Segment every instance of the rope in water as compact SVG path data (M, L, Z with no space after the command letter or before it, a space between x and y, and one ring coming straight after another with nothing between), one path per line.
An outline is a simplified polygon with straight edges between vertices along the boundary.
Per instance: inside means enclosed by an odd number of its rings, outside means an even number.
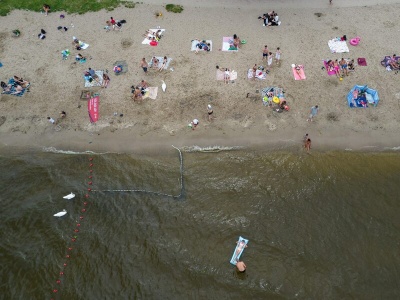
M176 149L179 153L180 163L180 191L179 195L172 195L164 193L152 191L137 189L121 189L115 190L111 189L103 190L92 190L92 192L126 192L145 193L152 194L162 196L178 199L182 197L184 193L183 172L183 158L182 153L180 149L172 145L172 147Z

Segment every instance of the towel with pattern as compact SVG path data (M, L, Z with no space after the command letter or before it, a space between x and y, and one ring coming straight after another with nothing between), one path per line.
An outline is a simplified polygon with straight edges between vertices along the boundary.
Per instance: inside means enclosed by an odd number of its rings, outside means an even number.
M191 51L196 51L198 45L202 46L201 48L199 47L198 51L212 51L212 40L200 40L194 39L196 40L192 40L191 45ZM205 44L205 46L204 47L200 44Z
M7 94L21 97L20 96L24 95L24 94L29 86L31 85L29 84L25 89L24 87L21 91L17 92L14 78L10 78L8 82L8 85L11 85L11 89L9 91L5 91L3 90L2 94Z
M161 68L161 67L163 63L164 58L162 57L157 57L156 55L156 57L158 60L158 64L157 68ZM164 67L163 69L167 70L169 66L171 61L172 61L172 58L167 58L167 62ZM153 62L151 58L149 61L149 67L153 67Z
M149 45L150 45L150 41L151 42L153 37L156 37L154 36L156 35L151 33L155 33L159 30L161 30L161 36L163 36L165 32L165 29L149 29L147 35L143 41L142 40L142 44ZM161 40L156 38L156 41L158 42Z
M96 70L95 72L95 76L91 77L92 76L84 76L85 82L84 86L87 87L89 87L102 86L103 80L103 71L101 70Z
M262 70L257 70L256 73L255 77L258 79L262 80L266 79L267 75L266 72L260 71ZM249 69L247 75L248 79L252 79L253 77L253 69Z
M143 99L148 98L155 100L157 98L158 92L158 87L149 87L145 90L145 94L143 95Z

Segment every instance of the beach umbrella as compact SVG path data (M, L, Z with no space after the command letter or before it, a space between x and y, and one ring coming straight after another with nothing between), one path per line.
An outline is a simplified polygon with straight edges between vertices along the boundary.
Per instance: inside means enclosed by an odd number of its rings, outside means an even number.
M375 107L378 105L380 99L377 90L370 88L366 85L362 86L363 85L355 85L349 92L347 95L347 100L349 107L367 107L371 105Z

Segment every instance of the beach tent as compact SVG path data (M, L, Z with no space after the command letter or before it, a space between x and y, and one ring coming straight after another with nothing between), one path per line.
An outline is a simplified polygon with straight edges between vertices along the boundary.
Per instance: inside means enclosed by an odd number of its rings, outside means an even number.
M367 85L363 86L359 85L355 85L350 91L347 96L347 100L349 107L368 107L369 104L374 106L375 107L378 105L379 101L379 96L377 91L373 89L368 87Z

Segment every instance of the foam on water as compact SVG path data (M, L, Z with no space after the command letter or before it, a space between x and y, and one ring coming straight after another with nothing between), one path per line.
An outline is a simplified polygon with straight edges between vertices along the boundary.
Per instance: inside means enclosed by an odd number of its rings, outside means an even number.
M60 154L74 155L91 154L95 155L112 154L118 154L120 153L110 152L105 152L99 153L92 151L87 150L82 152L78 152L78 151L56 149L55 147L43 147L43 149L42 149L44 152L48 152Z
M180 149L184 152L205 152L210 153L215 152L228 151L244 149L244 147L242 146L233 146L229 147L225 146L217 146L219 145L202 147L195 145L191 146L185 146Z

